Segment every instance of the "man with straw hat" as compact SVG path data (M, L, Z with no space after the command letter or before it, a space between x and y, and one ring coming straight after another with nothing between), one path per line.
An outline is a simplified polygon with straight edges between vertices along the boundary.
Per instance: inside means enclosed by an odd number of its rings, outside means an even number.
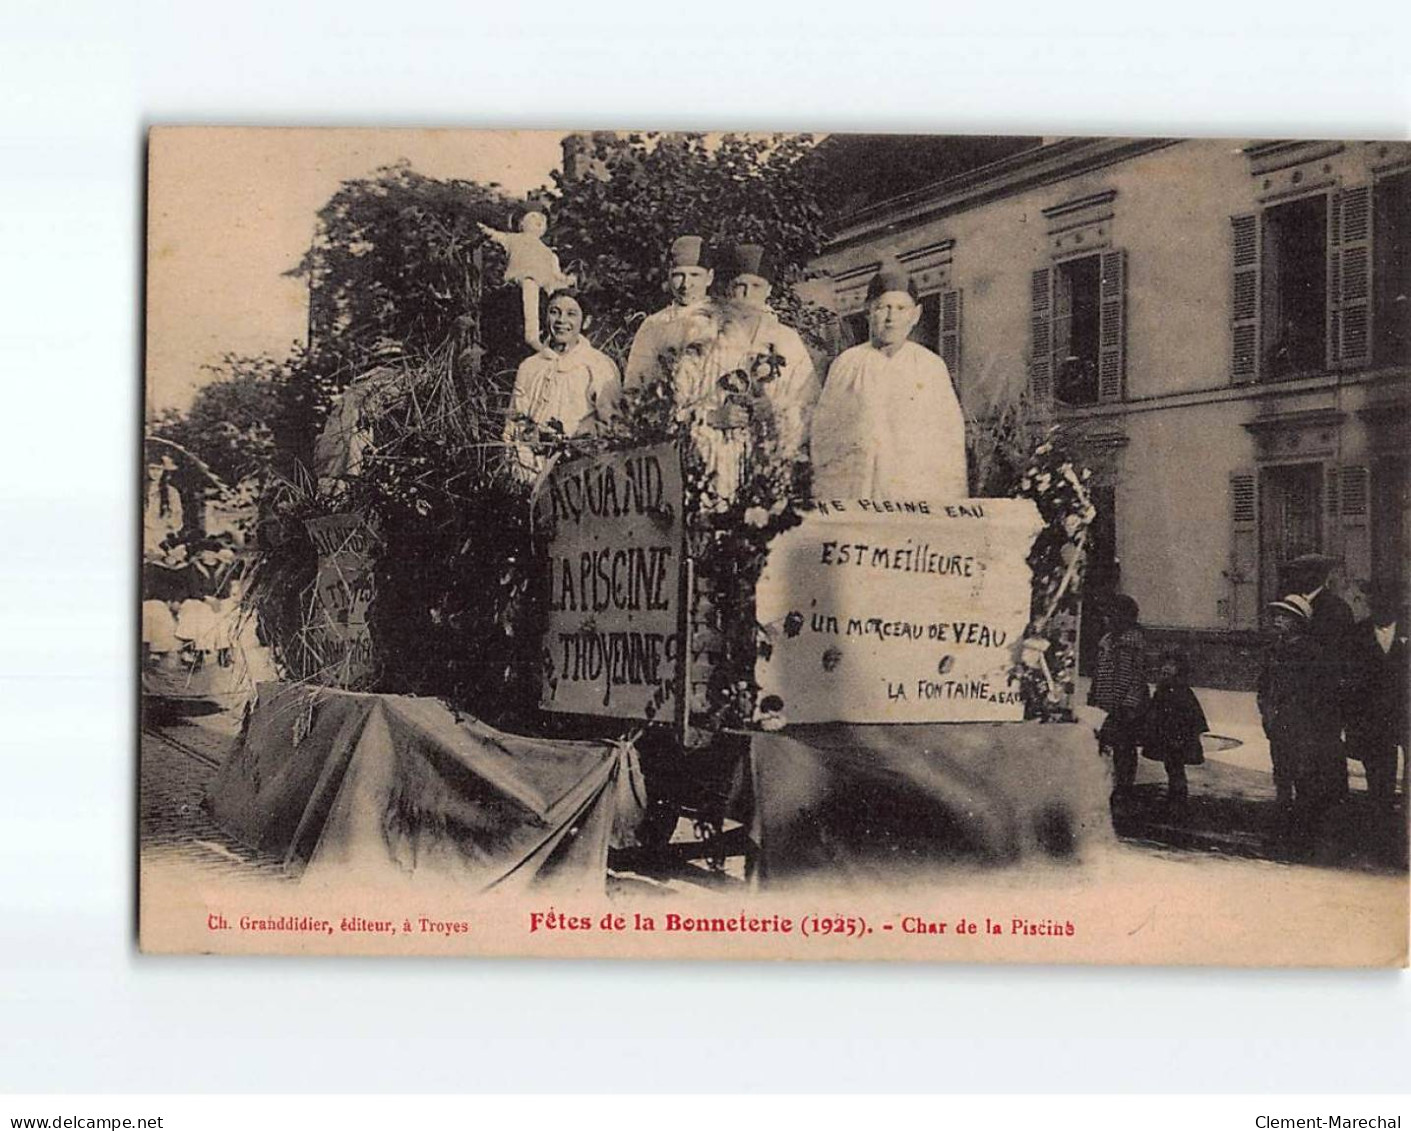
M1309 634L1318 647L1317 659L1322 681L1328 688L1328 715L1318 720L1322 737L1327 747L1326 764L1329 788L1340 798L1348 794L1346 754L1341 732L1352 721L1348 715L1351 669L1350 665L1355 619L1351 608L1340 592L1343 580L1340 560L1320 553L1305 553L1289 562L1284 572L1289 591L1306 599L1310 609Z
M812 421L810 443L814 472L814 496L823 499L962 499L968 497L964 419L944 360L908 338L922 314L915 285L899 264L884 265L868 285L866 306L871 340L846 350L833 362Z
M1305 596L1294 592L1266 606L1274 637L1259 678L1257 700L1270 751L1282 835L1300 852L1311 849L1324 813L1338 800L1335 776L1331 771L1327 718L1334 715L1336 688L1328 678L1321 656L1321 645L1312 634L1313 608Z

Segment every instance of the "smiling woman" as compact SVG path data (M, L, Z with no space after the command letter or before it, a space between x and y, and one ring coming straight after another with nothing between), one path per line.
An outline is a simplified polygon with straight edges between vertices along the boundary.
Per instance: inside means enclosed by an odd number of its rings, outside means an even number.
M537 478L544 465L544 457L536 447L542 432L558 440L597 432L598 427L616 414L621 385L617 368L612 360L592 346L581 334L591 321L581 295L570 289L561 289L550 295L547 312L549 348L524 360L519 366L505 426L505 439L515 444L515 473L529 482Z

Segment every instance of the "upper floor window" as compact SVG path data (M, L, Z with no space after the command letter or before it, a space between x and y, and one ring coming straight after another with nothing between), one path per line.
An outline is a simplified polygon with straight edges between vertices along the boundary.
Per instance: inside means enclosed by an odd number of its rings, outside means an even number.
M1235 382L1280 381L1332 370L1411 362L1411 173L1401 172L1367 183L1319 193L1265 207L1262 212L1232 217L1232 376Z
M1030 390L1039 401L1055 400L1074 407L1122 400L1125 394L1126 255L1123 250L1108 250L1070 258L1031 273Z
M1380 365L1411 363L1411 170L1379 178L1374 187L1373 206L1374 263L1373 360Z
M1271 381L1319 371L1326 366L1327 255L1327 197L1318 195L1271 207L1263 213L1261 331L1264 376Z
M1091 405L1099 400L1099 356L1101 255L1091 255L1059 263L1054 270L1054 394L1057 400L1072 405Z

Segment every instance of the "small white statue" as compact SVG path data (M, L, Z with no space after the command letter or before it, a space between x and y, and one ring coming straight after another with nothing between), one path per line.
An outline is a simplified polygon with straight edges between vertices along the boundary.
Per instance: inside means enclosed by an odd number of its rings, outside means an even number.
M519 219L519 232L503 232L482 223L478 226L486 237L501 245L509 255L504 277L506 281L520 283L523 308L524 340L531 348L547 357L554 357L552 349L542 340L540 325L540 295L576 285L576 277L563 273L557 255L542 241L548 225L543 212L529 210Z

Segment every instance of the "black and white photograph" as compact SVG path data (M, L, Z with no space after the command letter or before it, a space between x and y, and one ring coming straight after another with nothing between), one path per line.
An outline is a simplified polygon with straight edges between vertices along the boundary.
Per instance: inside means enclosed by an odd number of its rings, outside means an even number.
M141 598L140 934L147 952L436 954L1272 965L1404 965L1407 953L1407 461L1411 374L1411 150L1409 142L866 134L163 128L149 134Z
M710 4L182 3L177 0L9 6L0 65L0 350L7 382L1 528L0 1127L172 1129L461 1126L896 1127L1281 1131L1404 1128L1411 1031L1411 818L1408 814L1411 380L1411 110L1405 5L1369 4Z

